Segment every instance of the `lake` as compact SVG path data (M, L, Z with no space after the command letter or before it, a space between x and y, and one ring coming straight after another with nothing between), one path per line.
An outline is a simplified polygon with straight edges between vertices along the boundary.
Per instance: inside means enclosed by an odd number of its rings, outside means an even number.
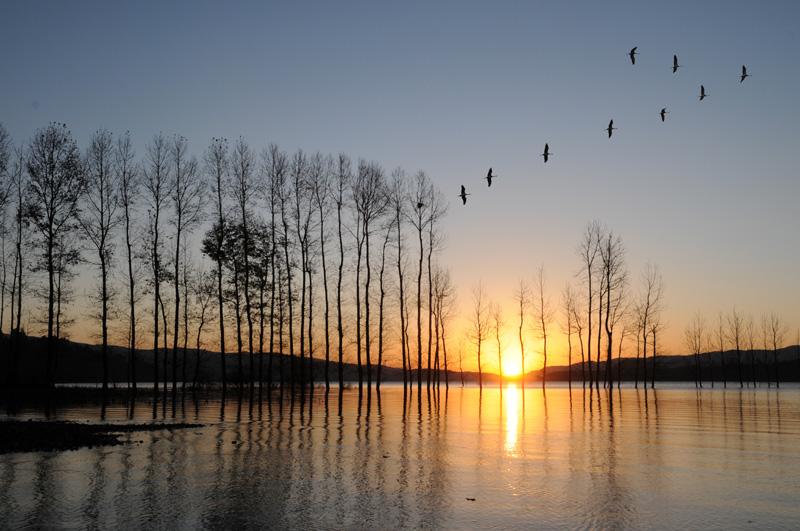
M98 404L61 404L49 418L116 422L170 420L204 423L201 428L123 434L135 444L60 452L0 454L0 516L2 527L125 528L394 528L407 527L568 529L598 527L609 528L732 529L797 528L800 523L800 389L696 389L678 386L648 391L625 388L588 393L578 387L530 388L452 388L404 398L402 386L384 386L380 394L345 390L340 397L337 389L254 401L209 396L160 405L141 398L132 411L125 403L109 405L103 412ZM22 407L16 418L42 418L41 409Z

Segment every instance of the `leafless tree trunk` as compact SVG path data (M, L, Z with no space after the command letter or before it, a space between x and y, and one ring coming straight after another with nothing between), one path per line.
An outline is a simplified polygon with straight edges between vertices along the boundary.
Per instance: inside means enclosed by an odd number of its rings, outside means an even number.
M255 157L249 145L240 137L234 146L231 156L231 192L238 209L239 222L241 226L241 237L243 246L242 255L243 259L242 268L243 278L244 310L247 323L247 339L249 366L249 379L250 391L253 392L255 370L254 366L253 325L253 316L251 298L251 286L250 282L251 270L250 257L253 253L253 243L251 235L251 206L253 199L255 185L254 181L255 163Z
M756 371L755 348L755 322L752 316L749 315L745 323L745 328L748 344L748 349L750 356L750 378L755 389L756 387Z
M47 355L46 378L49 385L54 385L54 362L57 355L57 346L55 330L56 306L56 247L59 241L74 230L79 207L79 201L85 187L85 178L77 146L65 125L55 123L36 132L28 150L27 170L30 177L26 193L27 198L25 210L38 238L37 244L42 250L43 264L48 276L47 319Z
M274 338L275 330L274 322L276 297L278 291L282 289L276 273L278 268L277 259L277 250L278 246L276 218L278 203L284 181L284 176L286 169L286 158L276 145L270 144L263 155L266 174L270 216L270 246L269 257L271 270L270 309L270 330L269 349L270 355L268 373L271 384L275 342ZM283 385L283 353L281 344L280 354L280 384Z
M547 354L548 326L552 318L552 312L549 300L545 292L545 284L544 267L540 266L537 276L536 285L536 292L535 321L538 334L543 343L543 348L542 352L543 356L542 388L546 388L547 370Z
M607 339L606 372L606 378L609 388L613 388L612 354L613 342L613 334L616 324L622 320L626 312L626 305L625 294L627 283L627 271L624 260L624 248L621 238L610 232L605 236L601 249L601 260L604 279L606 300L605 305L605 320L604 325Z
M740 384L740 388L744 388L741 353L741 343L743 338L744 328L744 324L742 316L738 313L734 307L731 313L727 318L728 330L728 337L735 349L737 360L738 373Z
M431 184L428 189L428 197L427 201L428 211L427 227L428 231L427 269L428 283L428 326L427 349L427 386L430 387L431 379L431 349L433 306L433 284L432 257L439 245L439 236L437 229L440 220L446 213L446 207L439 191Z
M125 135L117 139L116 149L114 155L114 168L118 185L119 201L123 211L127 268L129 317L128 322L129 357L128 366L130 383L134 391L137 387L136 366L136 279L134 272L133 231L133 209L139 193L140 181L138 168L135 162L135 155L129 134Z
M725 345L725 339L724 322L722 313L720 311L718 318L718 328L717 332L718 338L718 344L721 361L721 366L723 385L724 388L727 388L727 379L726 362L724 349Z
M382 246L379 276L379 311L378 344L378 362L376 382L376 389L380 390L382 378L382 369L384 348L385 308L385 298L386 294L385 281L385 272L387 248L391 239L395 218L390 218L385 227L384 240Z
M172 354L172 389L174 398L177 389L177 361L179 342L181 297L180 292L180 275L182 244L181 237L189 234L202 219L204 186L197 170L198 165L196 159L188 156L188 144L185 138L179 136L174 138L170 147L170 151L173 167L173 184L171 196L174 212L173 224L175 228L175 243L173 260L174 304L175 311L174 316Z
M415 177L414 189L411 198L412 213L409 214L410 223L417 232L419 245L416 304L417 308L417 365L418 389L421 390L422 382L422 315L421 311L422 303L422 269L424 253L423 242L423 233L426 227L429 217L430 206L426 205L429 195L430 184L427 177L423 172L418 172Z
M502 352L501 335L502 329L505 325L502 313L502 307L498 304L491 304L491 318L493 322L498 358L498 372L500 380L499 379L501 390L504 382L504 374L502 358Z
M684 340L687 347L693 354L695 362L695 374L696 386L702 388L702 377L700 367L700 357L706 344L705 333L706 335L706 326L705 321L702 316L698 313L689 324L685 330L684 335Z
M112 260L114 251L113 234L122 219L118 216L119 192L119 182L112 168L114 157L114 145L111 133L105 130L99 130L92 138L85 159L87 189L84 198L85 205L78 219L85 236L97 253L97 265L100 272L100 293L101 348L103 364L103 379L102 388L104 392L108 389L109 366L108 357L108 308L111 295L109 287L109 268L113 266Z
M595 262L599 253L599 244L601 231L601 227L597 221L593 221L586 226L577 252L583 261L581 275L586 285L587 291L587 339L586 350L588 366L590 390L594 384L592 369L592 319L594 292L593 282L595 274Z
M526 375L525 364L525 350L524 335L525 313L528 309L529 301L529 291L525 281L521 279L515 295L515 299L518 305L518 315L519 319L518 332L518 336L520 348L521 375L520 379L521 385L521 389L524 393Z
M330 357L330 308L326 253L325 246L327 239L327 235L325 227L325 219L328 214L331 189L331 170L332 162L328 157L319 161L320 171L316 173L312 185L312 190L319 217L319 237L324 299L324 325L325 347L325 382L326 390L330 388L330 377L329 373Z
M475 343L477 351L477 356L479 380L479 386L482 391L482 361L481 356L483 343L486 338L489 329L488 322L489 314L487 306L485 291L481 282L473 290L473 310L472 337ZM421 344L418 359L421 365ZM417 386L421 389L421 375ZM463 369L462 371L462 379L463 377Z
M576 296L571 285L567 284L562 293L562 303L566 324L563 331L567 334L568 356L568 386L571 391L572 373L572 336L575 329L574 317L576 313Z
M216 196L217 218L213 233L213 243L212 258L215 262L215 269L217 284L217 296L219 332L220 365L223 396L227 388L227 377L225 337L224 302L223 277L223 264L224 258L222 252L224 241L226 224L223 212L224 207L223 198L223 192L229 168L227 139L219 138L214 138L205 154L206 170L210 176L214 195Z
M763 324L768 335L773 356L773 369L776 387L780 388L780 376L779 369L778 350L781 346L784 340L786 329L782 319L777 315L773 313L764 318Z
M647 342L648 336L651 330L651 322L660 314L662 305L663 295L663 285L662 278L657 266L647 263L641 278L641 287L640 301L637 307L637 320L641 335L642 341L644 376L643 384L647 386ZM651 377L651 387L654 387L655 375L655 360L653 360L653 365Z
M196 389L198 384L201 371L201 347L204 327L208 319L207 317L215 289L215 276L205 273L198 274L198 282L193 288L195 300L197 328L195 346L195 364L193 376L192 389Z
M338 169L336 177L335 195L334 200L337 212L337 228L339 252L339 258L336 293L337 303L338 374L339 388L340 392L344 389L343 362L343 339L344 335L342 313L342 287L344 260L343 227L342 224L342 210L344 206L345 197L345 193L349 186L352 179L351 166L350 159L340 153L338 160Z

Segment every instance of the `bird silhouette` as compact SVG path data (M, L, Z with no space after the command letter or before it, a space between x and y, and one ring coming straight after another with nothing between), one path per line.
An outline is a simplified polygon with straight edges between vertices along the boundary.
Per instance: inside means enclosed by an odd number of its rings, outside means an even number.
M462 204L465 205L467 200L467 196L472 195L468 193L466 193L465 185L461 185L461 191L459 195L462 201Z
M608 138L611 138L613 130L615 130L618 128L613 127L613 123L614 123L613 119L611 120L610 120L609 124L606 130L608 134Z
M637 54L636 50L637 50L638 47L634 47L630 50L629 55L630 59L632 64L635 65L635 57Z
M547 142L544 147L544 151L542 155L544 159L544 163L547 163L551 154L549 150L549 145Z
M742 65L742 72L740 78L740 83L741 83L748 77L750 77L748 73L747 75L746 65Z
M677 55L674 54L673 57L673 61L672 72L675 73L676 73L679 67Z
M490 167L488 172L485 178L486 179L488 183L488 187L491 187L492 183L492 179L498 175L494 174L493 173L493 169Z
M417 210L420 210L425 206L424 203L420 202L419 201L416 205Z
M708 96L710 95L706 94L705 89L703 85L701 85L700 89L700 93L699 100L701 101L707 97Z
M662 122L665 122L666 114L670 113L665 109L667 108L662 108L660 112L660 115Z

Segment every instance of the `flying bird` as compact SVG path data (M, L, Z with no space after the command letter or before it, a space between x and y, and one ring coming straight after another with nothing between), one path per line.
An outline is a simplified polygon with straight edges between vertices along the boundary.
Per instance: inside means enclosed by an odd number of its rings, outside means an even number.
M660 115L662 122L665 122L666 114L670 113L665 109L667 108L662 108L660 112Z
M747 75L746 65L742 65L742 70L740 78L740 83L741 83L748 77L750 77L748 73Z
M672 72L675 73L678 71L676 70L681 66L678 64L678 60L677 55L673 55L673 61Z
M635 57L637 54L636 49L637 51L638 46L632 48L629 53L629 56L632 64L635 65Z
M459 195L461 199L463 204L465 205L467 200L467 196L472 194L466 193L465 185L461 185L461 191Z
M706 95L705 89L703 85L701 85L700 89L700 93L699 100L701 101L707 97L708 95L707 93Z
M488 172L485 178L488 182L488 186L491 187L492 183L492 179L498 175L494 174L493 173L493 169L490 167Z
M610 120L609 124L606 130L608 134L608 138L611 138L613 130L615 130L618 128L613 127L613 123L614 123L613 119L611 120Z
M551 155L549 149L549 145L547 142L544 147L544 151L542 155L544 159L544 163L547 163L550 155Z

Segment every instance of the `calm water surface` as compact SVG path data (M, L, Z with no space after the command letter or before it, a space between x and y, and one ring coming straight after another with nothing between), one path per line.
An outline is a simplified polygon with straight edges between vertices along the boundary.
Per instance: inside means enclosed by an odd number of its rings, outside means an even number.
M402 387L386 387L379 396L346 389L340 401L338 391L258 402L215 397L156 407L155 418L205 422L205 428L125 434L135 444L62 452L8 454L0 456L0 521L3 527L112 528L386 528L409 527L491 528L795 528L800 527L800 389L719 390L667 389L647 392L631 389L589 395L578 389L525 389L511 386L501 390L452 387L448 393L404 399ZM131 410L123 403L102 410L98 405L62 405L50 418L116 422L152 420L153 403L143 400ZM41 410L22 408L18 418L42 417Z

